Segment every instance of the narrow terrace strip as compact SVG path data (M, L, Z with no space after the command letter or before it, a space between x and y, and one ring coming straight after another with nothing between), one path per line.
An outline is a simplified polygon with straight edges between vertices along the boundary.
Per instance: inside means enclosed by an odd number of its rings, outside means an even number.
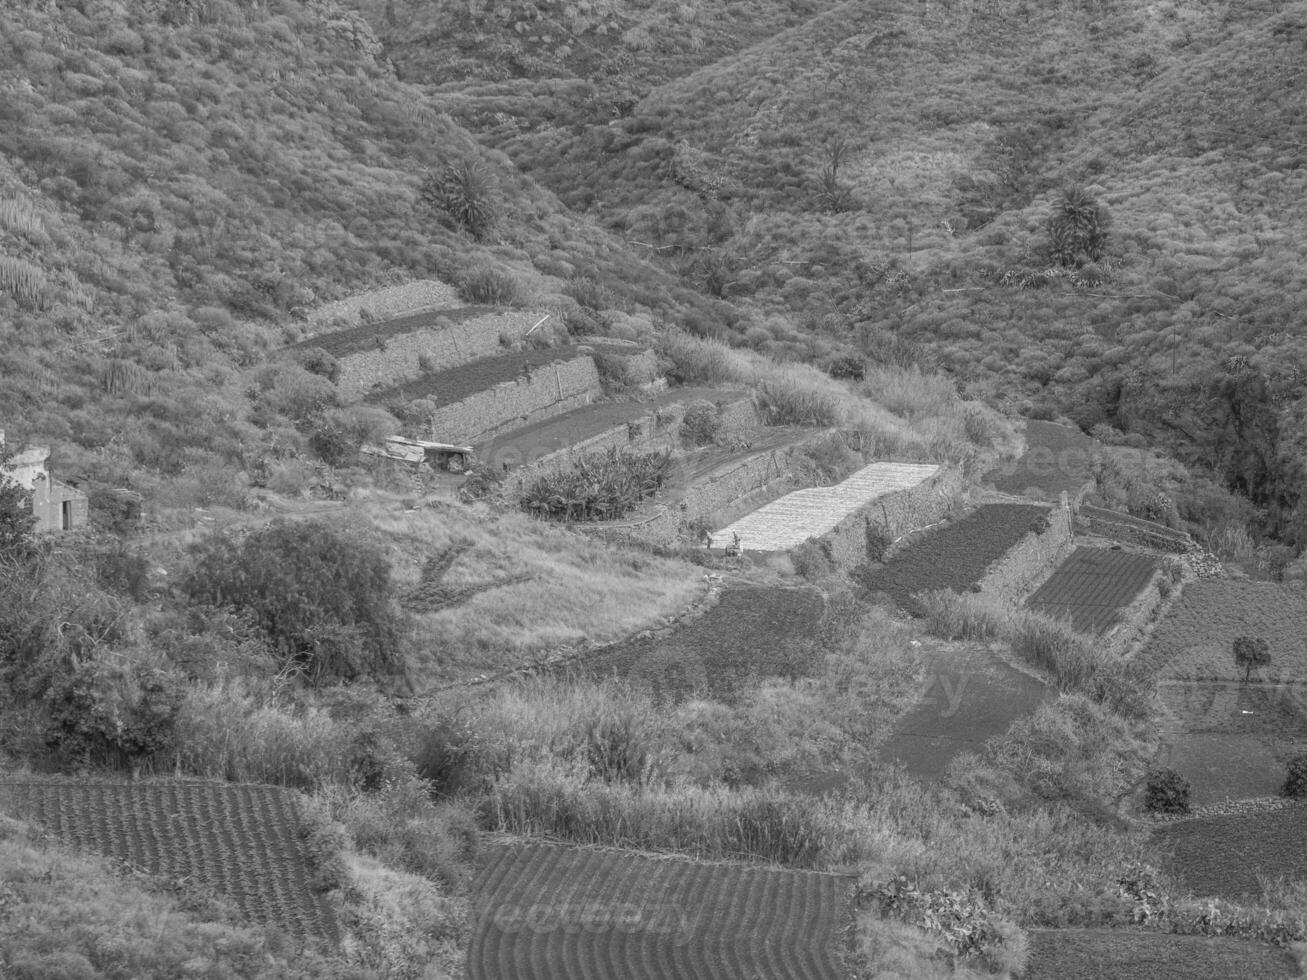
M913 488L938 473L941 468L936 464L878 462L870 464L835 486L812 488L796 491L768 504L713 534L711 546L720 548L731 544L737 534L744 549L750 551L784 551L829 532L848 516L875 499L896 492Z
M1069 619L1072 628L1082 633L1101 634L1120 620L1120 610L1131 603L1150 582L1158 566L1157 559L1149 555L1102 548L1079 547L1027 601L1028 608L1058 618Z

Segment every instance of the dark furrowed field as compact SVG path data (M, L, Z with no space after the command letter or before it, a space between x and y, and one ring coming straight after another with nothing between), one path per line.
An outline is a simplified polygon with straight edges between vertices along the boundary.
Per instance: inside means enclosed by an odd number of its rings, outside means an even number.
M1073 494L1093 478L1092 455L1098 445L1097 441L1073 427L1042 421L1031 420L1026 423L1027 452L1015 461L1005 462L984 476L981 482L990 482L999 492L1054 500L1063 490Z
M981 506L954 523L929 532L883 564L867 565L854 574L857 581L870 592L887 594L902 608L911 609L910 596L919 592L942 589L964 592L983 577L986 569L1047 518L1049 507L1033 504L991 504Z
M1270 944L1248 940L1107 929L1064 929L1060 930L1033 930L1030 934L1030 959L1024 980L1275 980L1299 976L1294 955Z
M1079 547L1026 602L1032 610L1070 621L1072 627L1081 633L1100 634L1120 621L1120 610L1131 603L1148 584L1158 567L1158 561L1154 556L1102 548Z
M1235 813L1179 820L1158 828L1153 835L1153 847L1162 863L1184 887L1201 897L1236 899L1260 896L1259 876L1271 879L1282 876L1299 881L1307 881L1307 803L1296 803L1281 808L1248 813Z
M766 977L778 980L836 980L847 975L840 960L841 931L848 918L850 878L770 868L706 864L608 850L525 843L488 845L473 886L474 918L468 965L470 980L721 980Z
M733 700L750 680L772 676L793 677L809 674L816 666L822 653L820 640L825 608L821 594L812 589L746 586L727 588L714 608L665 637L640 638L611 646L572 671L599 676L616 675L650 690L656 697L679 701L700 692L720 700Z
M313 871L299 836L300 820L296 794L279 787L183 780L136 781L51 779L0 780L0 802L19 818L35 822L69 845L122 862L149 874L193 881L224 895L252 919L277 926L298 939L318 938L336 943L341 939L335 914L323 895L310 887Z

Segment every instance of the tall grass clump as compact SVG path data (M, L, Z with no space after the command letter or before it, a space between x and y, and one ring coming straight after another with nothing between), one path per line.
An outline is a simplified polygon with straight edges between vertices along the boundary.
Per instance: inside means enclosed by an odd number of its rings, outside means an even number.
M1027 662L1046 671L1052 675L1061 691L1082 690L1093 673L1093 655L1086 640L1064 623L1041 614L1027 612L1014 618L1009 640L1015 653Z
M915 610L923 619L927 632L946 640L986 640L1004 637L1010 629L1011 612L989 597L977 595L962 595L946 589L920 593L914 597Z

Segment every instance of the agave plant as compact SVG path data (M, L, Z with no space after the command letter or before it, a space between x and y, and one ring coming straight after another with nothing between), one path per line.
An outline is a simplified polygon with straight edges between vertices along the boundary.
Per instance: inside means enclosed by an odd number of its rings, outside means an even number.
M1110 218L1105 208L1084 188L1072 187L1064 190L1060 199L1054 204L1047 226L1053 258L1060 266L1076 267L1100 260L1107 244Z

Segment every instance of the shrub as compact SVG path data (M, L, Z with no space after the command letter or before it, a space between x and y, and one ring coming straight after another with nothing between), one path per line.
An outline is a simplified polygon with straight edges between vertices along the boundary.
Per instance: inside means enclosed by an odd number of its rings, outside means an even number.
M1047 223L1051 255L1060 266L1081 266L1101 259L1107 242L1110 217L1105 209L1084 188L1073 187L1064 190L1060 199L1054 205Z
M469 302L488 305L503 306L523 305L527 300L517 280L511 276L491 268L479 267L462 276L458 284L460 294Z
M721 414L717 406L708 401L698 401L687 407L679 428L679 435L682 442L692 446L705 446L714 443L720 434L721 426Z
M33 511L29 493L6 477L0 475L0 558L11 557L21 558L30 552L37 521Z
M603 521L623 517L662 487L667 477L671 462L671 451L648 453L619 452L615 447L605 452L582 456L570 470L541 476L524 490L520 499L522 509L539 517L571 521Z
M309 445L312 451L329 466L338 467L357 461L361 443L338 419L322 418L315 423L309 438Z
M829 551L829 545L813 540L809 540L790 550L790 558L798 574L808 581L818 581L834 573L835 567Z
M363 676L378 677L403 673L400 621L392 600L389 565L378 547L346 537L323 523L278 521L241 539L214 535L195 549L196 560L182 587L191 600L250 612L282 660L304 673L315 684L327 678L349 680Z
M1234 639L1232 649L1233 658L1237 667L1244 671L1244 682L1248 683L1252 670L1268 666L1271 662L1269 647L1266 639L1242 635Z
M1160 768L1149 771L1146 779L1144 804L1146 811L1152 813L1181 814L1189 812L1189 800L1191 789L1188 779L1176 770L1169 768Z
M1288 762L1286 776L1281 792L1283 796L1293 799L1307 799L1307 753L1302 753L1295 756Z
M147 595L149 562L142 554L130 552L122 544L118 544L98 554L95 561L96 578L105 589L130 597L138 602L143 601Z
M867 559L872 562L879 562L883 560L893 543L893 539L885 528L869 520L865 529L865 536Z
M641 729L639 718L632 711L608 714L591 722L586 732L586 754L591 774L607 783L623 782L635 785L642 785L648 779L651 755L646 735Z
M441 216L455 227L468 232L477 241L483 241L496 222L498 209L495 198L496 190L493 179L482 165L474 161L463 161L446 165L440 173L428 172L421 187L421 196Z
M296 356L297 363L310 373L323 377L334 383L338 379L340 367L339 363L335 357L321 347L311 347L298 352Z
M131 667L84 660L48 691L49 726L46 743L79 762L132 766L172 745L183 694L175 676L139 665Z

